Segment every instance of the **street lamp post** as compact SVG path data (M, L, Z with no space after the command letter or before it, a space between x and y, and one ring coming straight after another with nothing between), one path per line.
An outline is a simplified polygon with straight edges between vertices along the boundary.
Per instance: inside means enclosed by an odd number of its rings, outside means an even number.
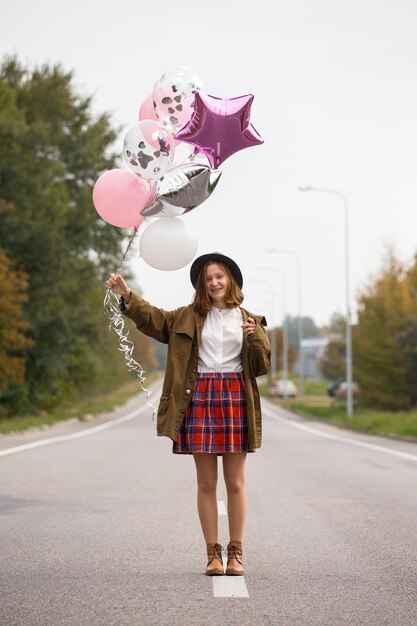
M339 191L334 189L308 186L298 187L298 190L304 192L308 191L333 194L341 199L344 211L345 237L345 289L346 311L346 363L347 385L347 413L348 417L352 417L353 413L352 372L352 348L351 325L350 300L350 266L349 245L350 241L349 224L349 208L347 199L345 195Z
M298 320L298 335L300 374L300 392L301 402L304 403L304 356L301 348L301 344L303 337L302 305L302 276L300 256L295 251L286 249L277 248L267 249L267 253L279 253L291 255L295 259L297 268L297 298Z
M282 270L278 268L274 267L261 267L257 269L260 271L272 271L279 274L281 276L282 284L282 312L283 316L282 331L282 351L283 373L282 377L285 382L288 378L288 339L287 335L285 331L286 307L286 285L285 276Z

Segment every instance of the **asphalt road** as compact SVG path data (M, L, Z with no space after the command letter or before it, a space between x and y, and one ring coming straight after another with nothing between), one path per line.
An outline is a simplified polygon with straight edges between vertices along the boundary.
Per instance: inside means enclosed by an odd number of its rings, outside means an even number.
M205 546L196 511L195 469L192 457L172 455L170 439L156 437L151 408L144 406L144 397L139 396L119 410L82 424L74 421L37 432L0 438L0 625L84 626L191 625L222 624L226 625L415 626L417 622L417 444L378 437L370 437L294 417L270 403L264 402L264 444L256 453L247 456L248 517L244 546L246 574L242 581L232 577L215 579L204 576ZM221 515L219 541L227 543L227 516ZM226 501L219 458L219 500ZM37 447L17 448L32 441Z

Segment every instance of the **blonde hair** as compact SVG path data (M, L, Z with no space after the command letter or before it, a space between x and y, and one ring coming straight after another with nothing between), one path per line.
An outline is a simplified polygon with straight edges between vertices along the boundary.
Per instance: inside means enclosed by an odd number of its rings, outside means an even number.
M193 300L193 307L195 311L203 315L207 314L210 310L212 306L212 301L209 295L206 280L206 274L207 270L210 265L217 264L228 277L228 284L226 289L225 302L228 308L232 308L238 306L243 302L244 296L229 268L225 265L217 261L213 260L206 263L201 270L198 276L195 289L196 289Z

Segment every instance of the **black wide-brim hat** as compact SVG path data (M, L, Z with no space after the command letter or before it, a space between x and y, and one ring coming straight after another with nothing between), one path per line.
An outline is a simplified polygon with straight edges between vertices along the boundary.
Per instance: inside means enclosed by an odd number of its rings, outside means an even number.
M210 262L218 262L224 264L230 271L239 287L242 288L243 284L243 279L241 271L238 265L230 258L218 252L208 253L195 259L190 269L190 279L195 289L196 287L198 277L203 267Z

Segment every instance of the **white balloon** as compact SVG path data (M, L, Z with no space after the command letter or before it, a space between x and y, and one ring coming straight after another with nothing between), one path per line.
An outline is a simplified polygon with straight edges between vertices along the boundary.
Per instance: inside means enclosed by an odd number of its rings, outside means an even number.
M137 233L138 237L140 238L145 230L153 223L157 221L160 218L154 217L145 217L145 218L140 224L138 228Z
M157 269L166 271L170 271L182 268L190 262L196 254L198 247L198 243L196 235L193 229L187 224L177 217L158 219L149 225L143 233L139 243L140 256L151 266Z

